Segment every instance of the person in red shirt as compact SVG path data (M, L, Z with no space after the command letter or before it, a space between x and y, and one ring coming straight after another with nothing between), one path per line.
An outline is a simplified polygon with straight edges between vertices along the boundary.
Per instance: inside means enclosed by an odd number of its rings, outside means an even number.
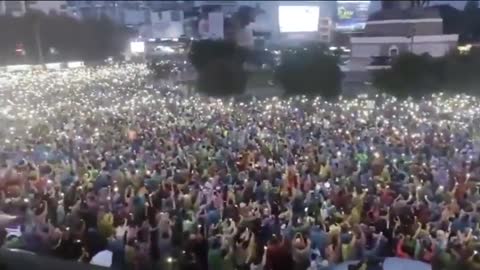
M293 265L293 260L290 247L283 237L279 236L274 236L271 240L267 248L266 266L265 270L289 270L293 269L294 263Z
M395 199L395 193L393 190L392 191L388 185L386 188L380 190L380 199L382 203L388 206L391 206L393 203Z

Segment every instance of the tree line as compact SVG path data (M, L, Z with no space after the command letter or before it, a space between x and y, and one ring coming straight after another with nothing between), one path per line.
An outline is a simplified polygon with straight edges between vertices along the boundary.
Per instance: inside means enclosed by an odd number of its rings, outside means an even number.
M383 70L376 70L371 72L371 82L376 90L401 98L421 98L428 95L441 92L455 94L480 95L478 88L480 81L477 69L480 64L480 48L473 47L468 53L454 50L443 57L433 57L427 54L417 55L409 53L401 54L392 60L391 68ZM342 82L344 75L340 68L340 56L323 45L317 44L309 44L299 47L282 49L280 64L274 69L274 80L278 86L283 88L287 96L296 95L319 96L329 99L334 99L342 93ZM202 40L193 43L189 59L198 72L197 88L199 92L213 96L223 96L236 95L244 93L248 79L247 73L243 68L250 52L227 41Z
M128 29L115 24L109 18L104 16L98 19L77 20L68 16L55 14L46 15L40 12L32 11L21 17L0 16L0 65L24 63L33 64L39 63L42 59L47 62L76 60L91 61L102 60L111 56L120 56L124 51L133 32Z
M460 94L479 95L480 78L477 69L480 64L480 49L473 48L469 53L462 53L458 51L453 51L444 57L434 58L427 54L420 55L410 54L411 53L401 55L394 60L390 69L373 72L373 85L381 91L402 98L412 97L413 98L420 98L435 93L442 92L454 94Z
M296 95L322 96L326 98L334 98L341 94L341 82L343 75L339 66L339 57L330 51L326 46L319 44L307 44L302 47L282 49L280 64L274 68L274 81L285 90L287 96ZM244 64L255 62L256 58L265 56L258 54L251 50L238 46L234 42L222 40L202 40L193 42L188 59L197 71L197 90L204 94L212 96L224 96L239 95L245 92L249 77L244 68Z

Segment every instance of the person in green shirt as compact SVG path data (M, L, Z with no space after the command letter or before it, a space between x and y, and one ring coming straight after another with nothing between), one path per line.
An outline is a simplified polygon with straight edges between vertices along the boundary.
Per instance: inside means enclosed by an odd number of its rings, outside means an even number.
M208 269L214 269L223 270L224 268L223 256L222 254L221 243L219 239L214 239L212 243L208 252Z

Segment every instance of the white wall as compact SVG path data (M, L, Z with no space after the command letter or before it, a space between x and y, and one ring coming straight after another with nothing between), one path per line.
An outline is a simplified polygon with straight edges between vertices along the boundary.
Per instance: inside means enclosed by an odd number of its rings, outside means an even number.
M413 52L417 54L429 53L432 57L439 57L444 55L457 46L458 35L431 35L429 36L417 36L413 37ZM387 44L406 44L410 45L412 42L411 38L396 36L389 37L351 37L352 51L352 57L364 57L377 56L380 52L375 50L375 46L380 51L380 45Z
M434 57L440 57L446 55L452 48L452 46L448 43L435 43L431 42L433 43L425 43L413 44L413 52L416 54L422 54L427 53Z
M360 58L364 58L362 57L369 58L373 56L377 56L380 55L380 45L374 44L352 44L351 55L351 57Z

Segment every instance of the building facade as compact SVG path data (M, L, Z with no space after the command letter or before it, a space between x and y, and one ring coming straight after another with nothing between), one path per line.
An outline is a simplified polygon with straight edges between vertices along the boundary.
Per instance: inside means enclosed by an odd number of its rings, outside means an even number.
M23 16L27 12L31 10L40 11L46 14L52 13L69 15L69 7L66 1L18 1L0 0L0 15Z
M54 13L59 14L63 14L67 15L68 13L68 6L66 1L28 1L27 8L30 10L35 10L40 11L46 14Z
M178 38L184 34L184 15L183 11L179 10L165 10L161 11L150 11L150 18L149 22L142 25L140 29L141 36L147 39L173 39Z
M0 15L22 16L26 13L27 9L26 1L10 1L0 0Z
M355 70L368 68L373 58L378 58L391 59L403 53L428 54L434 57L441 57L457 47L458 39L458 34L447 35L443 34L443 21L436 10L413 9L395 10L389 9L373 14L366 24L365 32L363 36L355 37L350 37L351 47L351 52L350 69Z

